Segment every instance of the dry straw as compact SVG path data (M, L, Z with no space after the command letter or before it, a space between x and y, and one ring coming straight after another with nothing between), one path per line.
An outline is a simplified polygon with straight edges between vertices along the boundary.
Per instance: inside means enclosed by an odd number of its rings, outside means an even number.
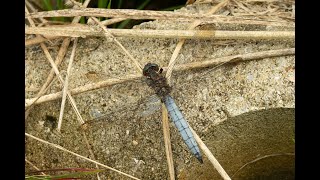
M262 12L254 10L249 1L243 2L225 0L214 6L206 14L189 14L177 12L160 11L136 10L104 9L85 8L91 0L86 0L83 5L76 5L78 8L54 11L42 12L36 12L30 3L26 1L26 6L33 11L33 13L29 13L26 7L26 17L30 23L31 27L26 27L26 34L36 34L36 38L26 40L25 45L33 45L39 43L52 67L47 79L36 96L30 99L26 99L25 106L29 107L26 112L26 118L33 105L62 98L58 129L60 129L62 120L65 101L67 96L77 116L80 124L84 123L81 116L71 95L74 95L116 84L134 80L141 78L141 74L128 75L124 77L110 79L69 90L68 87L68 78L72 64L72 60L75 52L77 39L74 41L74 45L68 68L66 79L64 81L59 72L58 67L64 58L68 47L71 41L69 37L78 37L101 36L108 38L112 38L117 45L123 50L141 73L141 66L138 62L122 45L115 37L169 38L181 38L175 49L171 57L168 67L164 68L169 84L172 71L180 71L213 66L217 67L230 62L254 60L272 57L294 55L295 48L266 51L222 57L210 60L185 64L176 65L177 58L186 38L191 39L241 39L245 40L278 39L294 39L294 31L227 31L205 30L194 30L194 28L202 24L214 23L250 24L289 27L294 27L294 14L289 14L286 12L279 12L278 17L267 16L269 12L277 13L277 6L274 4L268 6L266 10ZM128 30L122 29L108 29L104 26L122 21L128 19L158 19L178 21L192 21L188 30L157 30L135 29ZM165 107L163 105L162 110L164 139L170 179L175 179L175 175L170 141L170 137L168 121L168 115ZM196 133L192 130L197 141L200 147L213 165L217 170L223 179L231 179L226 172ZM36 27L35 23L32 18L38 18L43 25L49 23L43 17L75 17L70 25L56 26ZM77 156L104 167L110 169L134 179L138 179L137 178L85 157L83 157L60 146L48 142L26 133L25 135L36 140ZM53 39L65 37L54 62L47 48L43 42ZM43 96L52 83L55 74L63 86L63 91ZM81 16L90 16L88 24L97 24L101 30L98 30L87 25L78 25ZM233 16L217 15L212 15L221 10L228 5L230 12ZM85 134L83 133L88 148L93 160L95 158ZM109 17L114 18L100 22L94 17ZM72 1L68 1L68 5L72 5ZM232 8L236 5L239 8ZM289 3L283 2L288 5Z

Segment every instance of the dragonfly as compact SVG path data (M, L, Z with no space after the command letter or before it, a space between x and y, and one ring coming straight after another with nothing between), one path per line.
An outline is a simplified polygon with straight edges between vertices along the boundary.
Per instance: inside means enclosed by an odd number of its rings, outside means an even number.
M167 80L162 74L163 70L163 69L158 66L157 64L153 63L147 63L144 67L143 72L143 76L147 77L147 81L146 81L149 87L150 87L154 90L157 95L165 105L169 113L169 115L175 126L178 130L184 141L193 155L197 158L200 163L203 163L202 156L199 149L198 144L197 144L188 124L186 120L177 106L174 100L170 95L172 88L168 85Z
M144 81L155 93L161 101L165 106L169 114L171 120L177 129L181 136L184 142L187 146L189 150L196 158L200 163L203 163L203 159L198 145L185 118L170 94L172 90L172 87L168 85L166 77L162 74L163 70L158 64L154 63L147 63L144 67L142 72L144 77L145 77ZM99 120L103 120L107 118L112 114L101 115L100 112L96 113L94 112L96 118L92 120L87 121L85 124L95 123ZM228 62L222 62L209 70L204 74L210 74L208 73L215 69ZM142 112L139 116L146 116L153 112ZM154 111L160 108L148 107L148 108ZM124 107L121 111L128 111ZM149 102L149 106L152 106L152 103ZM134 109L138 108L138 106ZM145 115L142 114L145 113Z

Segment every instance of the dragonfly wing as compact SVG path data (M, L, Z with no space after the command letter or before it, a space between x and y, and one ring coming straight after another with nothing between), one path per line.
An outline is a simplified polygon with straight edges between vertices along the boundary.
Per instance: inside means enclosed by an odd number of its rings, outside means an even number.
M187 122L171 96L167 95L166 97L165 95L164 102L166 107L172 120L182 137L184 141L190 150L196 157L201 163L203 162L201 154L199 148L191 131Z
M140 116L145 117L150 115L156 112L160 112L159 111L161 108L161 103L160 99L157 95L153 94L155 95L150 96L145 103L145 105L143 109L140 114Z
M89 124L93 125L97 123L105 123L112 119L117 118L119 118L119 116L128 116L144 118L149 116L155 113L156 112L160 112L159 110L161 107L161 102L159 98L155 95L148 96L141 99L136 103L128 104L122 106L115 111L111 111L110 113L103 113L100 108L96 107L92 107L90 110L90 116L92 117L91 120L87 121L87 124Z

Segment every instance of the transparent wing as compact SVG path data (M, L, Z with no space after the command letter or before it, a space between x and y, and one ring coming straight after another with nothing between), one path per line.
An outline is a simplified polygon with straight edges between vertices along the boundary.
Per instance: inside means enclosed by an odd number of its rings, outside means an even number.
M213 72L219 69L225 65L229 63L230 63L231 60L229 61L222 62L211 67L208 67L204 69L195 69L190 71L200 71L192 76L186 78L185 82L178 84L172 84L173 90L173 92L176 88L177 87L184 87L185 84L190 83L190 80L199 80L204 79L210 76L212 76L212 72ZM172 80L174 80L174 76L173 74L172 76ZM172 73L174 74L174 72Z
M92 107L90 110L90 114L92 118L92 119L88 121L84 124L88 124L93 125L97 123L106 123L111 119L117 118L118 120L119 116L121 116L128 117L128 116L141 118L149 116L159 111L161 107L161 102L159 98L154 94L155 95L148 96L144 98L140 99L138 103L130 104L127 105L116 111L108 113L102 112L96 108Z
M160 98L156 95L155 94L147 98L146 99L144 108L142 109L141 110L139 115L142 117L144 117L154 114L155 112L159 112L159 111L161 107L161 103Z

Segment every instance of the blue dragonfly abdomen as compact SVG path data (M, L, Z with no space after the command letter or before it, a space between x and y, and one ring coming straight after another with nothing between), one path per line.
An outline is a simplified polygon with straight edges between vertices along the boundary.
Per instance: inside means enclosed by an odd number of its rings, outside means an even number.
M193 135L187 122L183 116L181 112L175 103L173 99L170 95L166 95L164 98L164 102L167 109L170 117L175 126L178 130L182 137L184 141L192 153L193 154L194 154L199 161L199 162L203 163L202 157L198 146Z

